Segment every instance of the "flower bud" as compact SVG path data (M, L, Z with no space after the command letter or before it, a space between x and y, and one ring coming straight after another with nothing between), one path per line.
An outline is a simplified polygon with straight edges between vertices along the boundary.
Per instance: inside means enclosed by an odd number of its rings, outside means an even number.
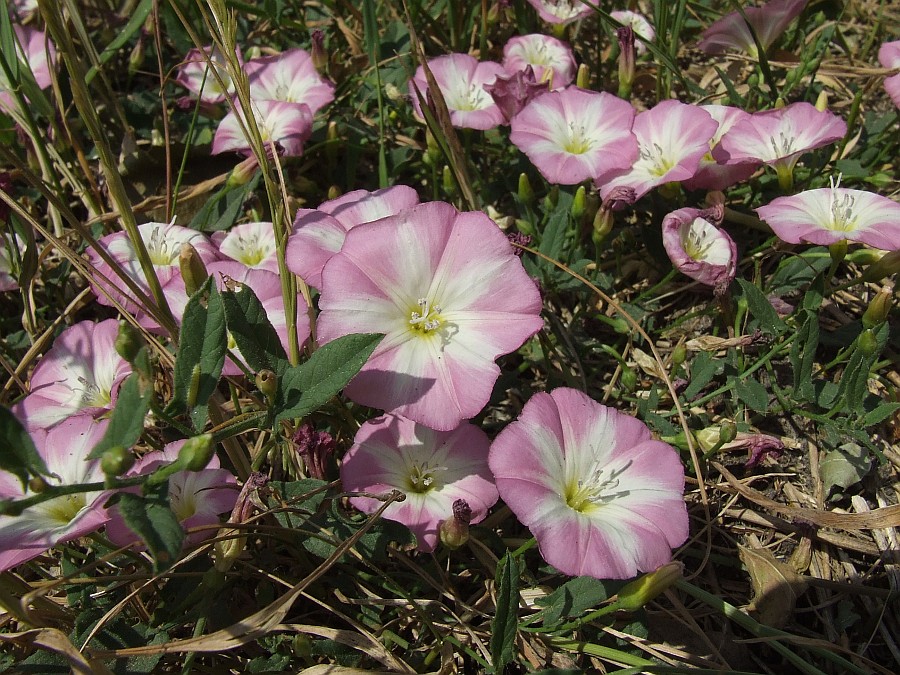
M892 306L893 290L890 286L883 286L870 303L862 317L862 324L867 329L876 328L886 321Z
M145 54L144 40L140 37L136 43L129 56L128 63L128 71L129 75L133 75L139 71L143 63Z
M125 473L134 465L135 459L132 452L121 446L115 446L106 450L101 457L101 468L106 476L111 477L119 476Z
M628 392L634 391L637 385L637 374L634 368L623 366L621 377L621 381L623 389Z
M880 281L886 277L900 271L900 250L890 252L881 257L878 261L870 265L864 272L861 277L861 281L866 282L875 282Z
M181 448L179 452L177 462L181 469L189 471L198 472L206 468L213 456L214 450L213 435L208 433L193 437L187 440Z
M857 337L857 347L864 356L870 357L876 355L878 352L878 341L876 336L872 329L867 328Z
M119 322L118 332L115 342L115 350L123 359L129 363L133 364L140 350L144 344L143 338L137 330L129 323L123 320Z
M469 504L463 499L456 499L452 505L453 515L449 518L443 521L440 526L440 538L443 544L452 550L459 548L467 542L469 538L469 525L472 513Z
M687 351L686 346L682 343L678 343L675 347L672 352L672 363L674 369L681 365L686 361Z
M328 54L324 42L325 35L321 29L316 29L311 32L311 60L315 68L321 74L325 73L328 63Z
M674 561L661 566L656 570L646 574L627 584L619 591L616 605L618 609L633 612L643 607L682 578L684 564Z
M722 444L729 443L735 439L737 435L737 426L732 420L724 420L721 424L719 431L719 440Z
M273 405L277 390L277 376L272 370L264 369L258 372L255 377L255 383L259 391L264 394L269 405Z
M435 166L442 156L442 152L439 144L430 130L431 129L426 128L426 150L424 154L423 161L427 166Z
M195 248L189 243L185 242L181 247L179 257L179 266L182 278L184 281L186 290L189 296L191 296L198 291L209 276L204 263Z
M694 436L701 449L706 453L711 451L718 446L721 435L721 431L720 427L712 426L694 432Z
M590 89L590 69L585 63L581 63L578 68L576 78L576 86L584 90Z
M458 193L456 182L449 165L444 165L442 171L442 187L445 194L453 199Z
M617 95L626 100L630 99L635 70L635 57L636 53L634 31L630 26L624 26L616 30L620 51L618 61L618 71L619 81Z
M527 174L521 172L518 182L518 190L517 194L519 199L523 204L530 205L533 203L535 196Z
M248 183L252 180L259 168L259 163L255 156L250 156L239 163L233 168L227 179L226 184L227 188L234 188L242 186Z
M823 112L828 109L828 96L827 91L823 89L819 94L815 103L815 107L818 111Z
M46 481L42 476L33 476L28 482L28 489L35 494L39 494L44 492L49 486Z
M577 190L574 196L571 208L571 214L576 223L580 223L583 216L584 216L586 208L586 189L582 184Z
M336 121L332 120L328 124L326 131L326 141L324 149L325 153L326 161L331 171L336 165L339 151L342 145Z
M336 199L341 196L341 192L340 188L336 185L331 185L328 189L327 193L327 197L328 201Z

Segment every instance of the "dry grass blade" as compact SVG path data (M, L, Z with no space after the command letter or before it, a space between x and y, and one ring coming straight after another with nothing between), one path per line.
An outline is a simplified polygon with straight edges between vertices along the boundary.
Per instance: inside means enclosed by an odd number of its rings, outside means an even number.
M54 628L41 628L15 633L0 634L0 643L7 643L23 645L32 645L46 649L62 656L68 661L73 673L88 675L93 675L97 672L77 649L63 632Z

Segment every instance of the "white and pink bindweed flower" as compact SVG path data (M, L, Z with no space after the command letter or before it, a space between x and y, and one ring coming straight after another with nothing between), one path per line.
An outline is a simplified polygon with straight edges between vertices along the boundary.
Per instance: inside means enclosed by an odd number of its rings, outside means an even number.
M574 81L577 68L572 50L567 44L555 38L539 34L510 37L503 49L503 67L511 74L524 70L530 65L533 69L535 78L539 82L549 82L552 89L557 89L565 87Z
M502 113L484 86L493 83L497 77L508 74L499 63L487 61L481 62L467 54L450 54L429 60L428 65L440 89L450 114L451 122L455 127L485 130L494 128L505 122ZM413 79L409 84L409 93L416 112L420 118L424 118L416 90L427 100L428 83L425 77L423 66L419 66Z
M323 269L328 260L340 250L348 231L359 225L394 215L419 203L418 195L412 187L399 185L373 191L357 190L325 202L315 209L300 209L296 216L291 234L288 240L286 252L286 262L288 269L314 288L321 288Z
M548 182L571 185L611 172L620 172L630 167L638 157L638 143L631 129L636 113L630 104L608 93L599 93L571 87L542 95L532 101L512 119L510 141L525 153Z
M683 182L686 189L693 190L703 189L710 190L722 190L748 178L755 172L759 164L758 162L748 162L737 164L718 163L713 156L721 140L736 123L750 117L750 113L736 107L723 105L709 104L701 107L718 123L718 129L709 141L710 151L701 158L699 167L693 177Z
M688 514L683 500L684 470L677 452L667 444L653 439L649 429L639 420L598 403L576 389L558 388L549 393L537 393L527 402L519 418L500 432L490 449L489 462L502 499L536 538L544 560L565 574L591 576L602 579L626 579L653 570L671 560L671 549L683 543L688 535Z
M14 413L29 430L51 427L68 417L81 413L97 416L113 409L120 385L132 371L131 366L115 351L115 342L118 332L118 323L114 318L99 322L82 321L64 330L56 339L52 347L43 357L33 371L30 381L30 394L11 407Z
M27 508L18 516L0 515L0 573L38 556L54 545L71 541L99 529L109 518L102 506L106 494L100 490L59 496ZM94 419L88 415L75 415L48 431L35 429L31 433L37 450L50 472L50 476L44 479L51 485L70 485L104 481L104 476L99 460L87 460L88 456L106 432L108 421ZM21 499L35 494L29 489L23 491L21 480L11 473L0 471L0 499Z
M655 30L648 20L642 14L629 10L611 11L610 16L625 26L631 27L635 35L641 39L635 39L635 47L638 55L642 55L648 51L645 43L652 42L655 38Z
M886 197L870 192L839 187L839 180L832 180L831 187L805 191L794 195L777 198L767 205L756 209L757 215L769 225L780 239L789 243L809 243L821 245L828 245L844 240L859 242L875 248L892 251L900 249L900 204Z
M318 325L319 340L324 343L351 333L385 333L385 337L360 372L345 389L346 395L359 403L399 414L437 430L448 430L478 413L487 402L500 371L494 359L517 349L542 326L540 295L505 236L483 212L459 212L449 204L435 202L418 205L399 214L349 230L341 251L330 259L323 270Z
M693 208L683 208L670 213L662 221L662 240L666 251L675 268L687 276L719 291L723 290L735 279L737 263L737 248L730 236L714 222L718 219L707 211L703 211Z
M251 104L253 119L255 120L267 152L274 142L278 153L287 156L302 156L304 143L312 133L312 112L307 104L270 100L252 100ZM220 154L226 152L236 152L248 155L252 154L250 143L242 128L241 123L244 119L243 112L230 111L220 122L215 133L211 150L212 154Z
M16 42L16 56L22 65L30 70L38 87L44 89L52 83L51 67L56 58L56 52L54 44L48 40L46 33L30 26L13 25L13 30ZM9 92L14 86L8 79L4 69L0 68L0 111L11 112L17 108L14 97Z
M900 40L882 44L878 53L878 59L882 67L895 70L900 68ZM884 84L885 89L891 99L898 108L900 108L900 73L886 77Z
M179 471L168 478L168 493L170 507L185 530L220 524L220 514L231 511L236 503L239 491L235 477L231 472L221 467L218 459L214 454L207 466L199 471ZM177 460L179 452L186 441L180 440L166 445L162 451L151 452L141 457L125 477L146 475ZM110 519L106 531L107 537L118 546L124 546L139 541L139 537L126 525L116 505L107 510ZM186 546L198 543L217 534L218 527L208 527L186 535L184 542ZM137 488L128 491L138 492Z
M364 423L356 434L354 444L344 457L341 466L341 479L344 490L352 492L386 493L396 489L407 495L405 501L389 504L383 517L405 524L416 536L419 550L428 552L436 549L441 522L453 516L453 505L456 500L465 500L471 510L471 523L481 522L498 499L498 492L487 463L490 440L480 428L465 422L450 431L436 431L399 416L386 415ZM362 496L349 499L354 507L371 514L383 504L378 500Z
M302 49L294 48L274 56L261 57L247 62L245 69L249 78L251 100L270 100L307 105L312 115L334 99L334 85L320 76L313 63L309 53Z
M773 0L759 7L743 7L743 15L736 11L726 15L707 28L703 33L697 47L708 54L721 54L730 50L743 51L754 57L758 56L758 49L748 26L748 22L756 34L762 47L767 50L787 28L791 21L799 15L807 4L807 0Z
M235 260L250 268L266 270L278 274L277 249L273 224L269 222L254 222L237 225L227 232L216 232L211 235L211 240L217 247L221 258Z
M709 150L709 144L718 127L718 123L703 108L673 100L666 100L652 108L637 115L634 121L633 130L639 146L639 157L626 172L607 172L595 178L602 197L605 201L617 188L626 187L634 190L636 200L652 189L670 182L689 180L694 176L702 158Z
M581 0L528 0L529 4L537 11L541 19L552 24L566 25L590 15L592 11L591 5Z
M728 164L757 163L761 162L773 166L783 187L792 185L792 172L801 155L805 153L843 138L847 130L845 120L830 112L817 110L811 103L797 102L778 109L754 113L736 122L722 138L713 155L717 160Z
M226 59L217 46L207 46L202 50L194 48L189 51L184 60L178 69L175 81L184 87L203 103L210 104L222 103L228 98L234 96L236 92L234 83L228 71ZM236 53L237 61L243 63L241 52L239 46Z

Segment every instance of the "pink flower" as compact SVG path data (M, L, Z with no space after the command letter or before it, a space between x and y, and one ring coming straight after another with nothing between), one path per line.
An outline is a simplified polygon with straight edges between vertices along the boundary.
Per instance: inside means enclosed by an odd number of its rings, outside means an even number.
M325 202L316 209L299 209L287 244L286 261L288 269L314 288L321 288L323 268L329 259L341 249L347 232L356 226L394 215L419 203L419 199L414 189L400 185L369 192L365 190L357 190Z
M25 245L24 241L17 234L9 235L0 231L0 292L18 289L19 287L16 277L18 270L18 261L20 261L24 251Z
M562 88L572 83L576 73L576 64L571 48L565 43L555 38L539 34L511 37L503 48L503 67L511 74L524 70L530 64L533 68L536 81L543 82L549 80L551 89Z
M221 103L235 94L235 86L228 72L226 59L216 46L207 46L202 50L194 48L189 51L178 70L175 81L187 89L204 103L211 104ZM243 63L239 47L236 54L239 63ZM220 84L220 79L224 85L224 90Z
M277 55L254 59L247 63L245 69L249 78L251 100L270 100L307 105L312 115L334 99L334 85L321 77L318 73L309 54L304 49L294 48Z
M236 503L239 492L235 478L230 471L221 468L218 458L214 454L208 465L200 471L180 471L168 478L169 501L170 507L185 530L219 523L219 515L231 511ZM162 451L151 452L143 456L125 476L147 475L160 468L175 461L186 440L179 440L166 445ZM108 538L119 547L138 541L138 537L125 523L116 505L108 510L110 519L106 532ZM198 543L216 534L218 528L210 527L187 535L184 542L185 546Z
M38 87L43 89L51 85L52 79L50 67L56 58L56 51L53 43L48 40L45 33L30 26L13 25L16 42L16 56L20 62L20 66L30 69ZM8 82L4 69L0 68L0 111L11 112L16 106L15 100L12 95L7 92L19 85Z
M588 16L593 11L591 5L581 0L527 0L538 13L541 19L549 23L565 25Z
M790 174L802 154L841 139L847 132L846 123L838 116L827 111L818 111L811 103L797 102L778 109L755 113L736 122L723 137L718 147L713 154L720 163L725 162L729 164L761 162L772 165L781 177Z
M146 248L160 284L164 286L174 277L180 277L179 256L182 244L189 243L195 248L203 262L207 264L219 258L216 249L203 234L195 230L171 224L150 222L138 226L138 231ZM111 285L99 279L94 280L91 284L100 304L112 305L106 296L110 295L122 304L126 310L139 316L146 327L157 327L156 323L143 313L141 305L119 276L100 256L92 246L86 252L89 262L110 281ZM150 296L150 289L131 241L125 232L118 232L101 238L96 244L118 262L118 268L138 286L146 295Z
M63 331L35 368L30 381L30 394L12 407L13 413L31 430L50 427L77 413L84 413L98 416L114 407L120 385L132 371L131 367L116 351L114 346L118 331L118 322L113 318L97 323L86 321L77 323Z
M681 272L695 280L717 289L724 289L732 282L736 274L737 252L735 243L726 232L710 221L713 217L707 212L692 208L683 208L670 213L663 219L662 230L662 238L665 249L674 266Z
M635 35L641 39L635 40L635 46L638 56L647 52L646 42L652 42L655 38L655 30L649 22L642 14L627 10L609 12L611 17L625 26L631 27Z
M271 143L276 143L276 148L286 156L301 156L303 151L303 145L312 133L312 115L309 107L305 104L293 103L271 100L255 100L250 104L267 152ZM232 111L221 120L216 130L211 149L212 154L220 154L226 152L237 152L247 155L253 154L250 145L242 130L238 114ZM243 112L239 117L243 120Z
M549 393L536 393L525 406L518 420L507 426L495 439L488 459L502 499L535 536L545 560L565 574L624 579L653 570L671 560L671 548L682 544L688 536L688 515L683 499L684 469L674 448L653 438L648 428L639 420L599 404L575 389L559 388Z
M501 230L482 212L459 213L449 204L434 202L419 205L388 218L354 228L348 233L342 249L325 265L319 304L319 340L324 343L351 333L385 333L385 338L344 392L356 402L400 414L437 430L452 430L461 420L473 417L486 404L500 371L493 360L518 348L542 326L540 295Z
M354 444L344 457L341 467L341 478L344 491L382 493L396 489L405 493L406 500L389 505L383 516L408 526L417 537L419 550L429 552L436 547L441 522L453 516L453 502L465 499L472 511L472 523L481 522L499 497L487 463L490 441L484 432L472 424L464 423L449 431L435 431L399 416L386 415L364 423L357 433ZM367 513L373 512L382 505L378 500L366 497L350 497L352 505Z
M900 40L889 42L882 44L879 50L878 55L879 62L884 68L895 70L900 68ZM896 106L900 109L900 74L895 74L890 76L885 79L884 84L885 89Z
M635 192L635 199L639 199L653 188L670 182L690 179L696 173L702 157L709 151L709 143L719 125L703 108L671 100L667 100L636 116L633 127L639 148L639 157L627 172L608 172L595 178L604 201L618 187L631 187Z
M467 54L450 54L429 60L428 64L444 98L449 111L452 124L456 127L484 130L496 127L504 122L503 115L483 85L493 83L498 75L506 75L505 71L499 63L491 62L480 62ZM416 91L416 87L424 98L428 88L423 69L420 65L409 85L409 91L415 111L420 117L424 117Z
M739 108L728 106L711 104L702 106L703 110L709 113L718 124L718 128L709 143L710 151L701 158L698 170L693 177L683 182L686 189L691 190L705 189L710 190L722 190L748 178L755 172L758 166L758 162L749 162L737 164L718 163L713 156L721 140L737 122L749 118L750 114Z
M0 516L0 573L38 556L54 545L74 540L98 529L109 519L102 505L105 494L101 490L56 497L26 509L18 516ZM32 431L33 440L51 475L45 480L52 485L67 485L105 480L98 460L88 460L87 456L103 436L108 425L106 420L98 421L87 415L78 415L66 420L49 431L39 430ZM13 474L0 471L0 499L20 499L34 494L29 490L23 491L21 482Z
M216 245L221 256L237 261L250 268L263 269L277 274L279 271L276 250L276 244L273 226L272 222L256 222L237 225L227 232L216 232L211 235L212 242Z
M875 248L894 251L900 249L900 205L892 200L870 192L838 187L839 179L831 187L805 191L795 195L777 198L767 205L756 209L758 216L769 225L780 239L790 243L804 242L821 245L828 245L845 239L862 243Z
M755 57L758 51L747 24L751 25L764 49L768 49L785 30L792 20L800 14L808 0L773 0L760 7L745 7L743 11L746 19L738 12L732 12L717 21L704 31L697 47L708 54L720 54L730 50L744 51Z
M599 93L571 87L542 95L532 101L512 120L510 140L525 153L546 179L552 183L572 185L605 173L622 171L631 166L638 156L638 146L631 130L635 117L634 110L630 104L608 93Z

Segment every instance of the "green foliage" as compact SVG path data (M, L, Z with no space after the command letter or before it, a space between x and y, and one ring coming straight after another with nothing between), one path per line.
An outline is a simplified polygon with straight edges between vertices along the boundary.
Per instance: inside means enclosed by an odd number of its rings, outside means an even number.
M154 570L159 573L171 566L177 559L180 554L184 540L184 532L176 516L168 505L168 483L162 482L154 489L142 495L123 492L118 494L115 502L126 525L139 537L153 558Z
M22 424L6 407L0 406L0 470L6 471L16 476L21 481L24 492L29 476L49 475L49 471L43 459L38 453L34 443Z
M519 601L519 579L521 572L521 560L507 552L498 563L495 579L497 590L496 609L491 625L490 652L495 673L502 673L506 665L515 658L515 641L518 624L517 620Z
M145 418L149 410L154 394L152 384L142 372L133 372L125 381L119 391L119 395L106 432L101 440L87 456L91 459L100 459L108 449L120 446L127 449L135 446L143 431ZM146 357L146 346L140 349Z

